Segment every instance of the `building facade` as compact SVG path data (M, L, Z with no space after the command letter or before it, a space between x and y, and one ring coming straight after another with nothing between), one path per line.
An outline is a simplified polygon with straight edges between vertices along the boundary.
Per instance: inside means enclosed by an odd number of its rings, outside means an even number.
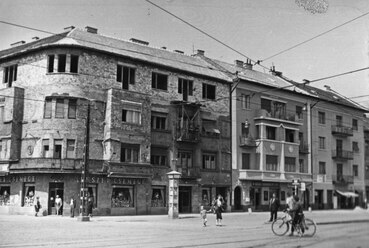
M1 174L0 179L1 211L5 213L32 213L35 197L39 195L44 214L55 214L54 204L57 194L63 199L63 213L68 215L70 198L75 198L80 206L83 159L88 155L86 177L87 195L94 203L94 215L167 214L168 179L166 173L175 170L182 174L179 186L179 213L198 212L200 205L210 206L212 198L220 194L230 203L231 181L229 111L229 78L198 57L149 47L147 42L135 39L124 41L100 35L95 28L87 27L83 30L71 28L63 33L0 51L0 78L2 78L0 103L1 117L0 139L1 143L0 156ZM83 150L87 141L89 147L88 152Z

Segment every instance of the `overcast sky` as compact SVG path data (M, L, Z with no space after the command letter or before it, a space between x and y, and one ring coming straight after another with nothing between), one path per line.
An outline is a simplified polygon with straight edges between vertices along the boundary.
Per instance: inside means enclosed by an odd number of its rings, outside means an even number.
M369 0L214 0L150 0L236 50L254 60L264 60L261 64L268 68L273 65L286 76L298 82L304 79L313 80L333 75L368 67L369 14L304 44L274 57L269 57L364 14L369 12ZM246 58L154 6L144 0L0 0L0 21L8 22L54 33L62 32L64 28L72 25L79 28L90 26L98 28L100 34L128 40L132 37L148 41L152 47L166 46L169 50L181 50L190 55L198 49L205 50L206 56L232 63L236 60L246 60ZM312 85L321 88L327 84L334 90L348 97L369 108L369 96L361 97L369 94L369 69L336 78L312 83ZM9 48L10 44L22 40L29 42L33 36L45 37L49 34L0 23L0 50ZM255 66L256 70L268 72L261 67ZM310 2L306 9L300 4ZM308 9L316 9L318 13L313 13Z

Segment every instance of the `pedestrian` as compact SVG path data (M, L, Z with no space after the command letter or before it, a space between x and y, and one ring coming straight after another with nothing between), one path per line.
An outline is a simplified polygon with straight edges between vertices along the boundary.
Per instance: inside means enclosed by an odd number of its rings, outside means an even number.
M291 232L289 236L293 236L294 230L296 225L300 224L303 218L303 208L298 196L294 194L293 199L293 206L291 210L290 209L290 213L293 219L292 218L292 223ZM303 225L301 225L301 230L303 235L305 229Z
M37 217L39 212L41 208L41 204L40 203L38 195L36 198L36 203L34 204L35 212L35 217Z
M93 199L91 196L88 200L87 206L87 210L88 216L92 217L93 205Z
M208 210L204 209L204 206L201 206L200 209L200 214L203 222L203 226L205 227L207 223L207 213L211 212L211 210L207 211Z
M58 214L62 215L61 208L63 204L62 203L62 199L58 196L60 195L56 195L55 204L56 211L56 215L60 215Z
M272 198L271 198L269 203L270 213L270 218L269 222L273 222L277 218L277 214L280 204L278 198L277 200L276 195L277 194L273 193Z
M286 208L288 209L292 209L293 207L293 197L291 193L292 192L287 192L286 204Z
M222 196L220 195L218 195L218 197L216 201L215 207L216 221L216 226L222 226L222 212L224 211L223 207L224 201Z
M76 203L74 197L72 197L70 201L70 217L73 218L74 218L74 213L76 205Z

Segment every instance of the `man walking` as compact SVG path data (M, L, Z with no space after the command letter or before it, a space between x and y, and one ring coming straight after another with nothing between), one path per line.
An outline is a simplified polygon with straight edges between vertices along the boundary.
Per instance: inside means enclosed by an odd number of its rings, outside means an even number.
M275 220L276 220L277 216L277 212L279 208L280 204L278 198L277 200L276 195L277 194L273 193L272 198L271 198L269 203L270 213L270 218L269 222L271 222Z

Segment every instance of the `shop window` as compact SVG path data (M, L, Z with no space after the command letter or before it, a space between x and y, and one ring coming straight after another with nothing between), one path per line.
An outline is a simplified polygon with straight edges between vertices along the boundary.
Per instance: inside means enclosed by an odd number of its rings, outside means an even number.
M62 155L61 156L62 152L62 140L54 140L54 158L57 159L61 159Z
M264 191L263 194L264 201L269 201L269 192L268 191Z
M152 75L152 88L154 89L158 89L167 91L168 85L168 76L164 74L161 74L153 72Z
M201 168L205 169L210 170L215 170L216 168L216 154L208 153L204 153L203 156L203 167Z
M153 187L152 192L151 207L166 207L165 198L166 193L165 188L166 187Z
M33 206L35 198L35 185L32 183L26 183L24 184L23 193L23 205L21 205L25 207L29 206Z
M77 101L76 99L69 99L68 106L68 118L71 119L75 119L76 117Z
M203 83L202 91L202 95L203 99L215 100L216 96L216 86Z
M17 80L17 65L12 65L4 68L4 76L3 81L5 85L6 83L8 88L12 87L12 82Z
M135 68L119 65L117 65L117 82L121 82L122 84L122 89L129 90L129 84L135 84L135 74L136 70Z
M45 100L44 111L44 118L46 119L50 119L52 116L52 99L47 99Z
M73 139L68 139L67 142L67 158L75 158L75 140Z
M88 184L87 187L87 196L88 198L92 198L93 200L93 206L96 207L97 207L97 185L95 184Z
M134 195L133 186L127 186L123 187L119 186L113 186L112 199L112 208L129 208L134 207Z
M203 188L202 191L202 206L211 206L212 201L211 194L211 188Z
M44 158L50 157L49 156L49 139L43 139L42 142L42 154Z
M286 196L285 191L281 191L281 201L285 201L286 200Z
M10 185L0 185L0 206L6 206L10 205Z

